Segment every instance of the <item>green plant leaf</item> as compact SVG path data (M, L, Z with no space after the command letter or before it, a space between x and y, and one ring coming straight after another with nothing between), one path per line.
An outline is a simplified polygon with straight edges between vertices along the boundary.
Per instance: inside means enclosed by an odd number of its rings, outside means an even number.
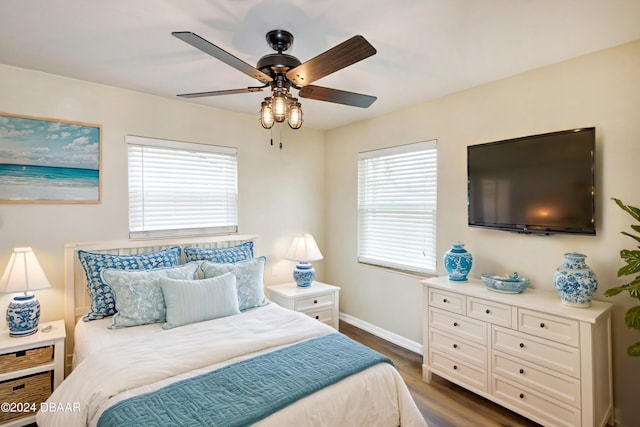
M640 250L630 250L624 249L620 251L621 258L628 264L618 269L618 277L636 273L640 271Z
M640 236L635 236L627 232L622 231L621 234L628 236L634 239L639 242L640 242ZM639 228L640 228L640 226L634 226ZM632 228L634 227L633 225Z
M636 306L629 309L626 313L624 319L625 323L628 327L633 329L640 330L640 306Z
M640 209L637 208L633 206L625 205L621 200L614 198L612 198L618 206L631 215L635 220L640 221Z
M617 295L625 291L628 286L629 285L624 285L622 286L611 288L605 291L604 294L607 297L609 297Z
M634 357L640 357L640 342L637 342L628 347L627 352L628 355Z

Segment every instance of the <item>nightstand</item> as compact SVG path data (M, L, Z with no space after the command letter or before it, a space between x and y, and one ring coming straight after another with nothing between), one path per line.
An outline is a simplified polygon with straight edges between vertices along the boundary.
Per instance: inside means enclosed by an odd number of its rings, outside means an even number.
M270 300L281 306L292 310L301 312L333 327L337 330L339 329L339 287L320 282L314 281L310 287L304 288L299 287L294 283L289 283L267 287L268 296Z
M41 323L38 332L30 336L15 338L10 337L7 330L0 333L0 426L20 426L35 423L35 416L41 405L64 379L64 342L66 337L64 320ZM41 330L48 325L52 326L46 333Z

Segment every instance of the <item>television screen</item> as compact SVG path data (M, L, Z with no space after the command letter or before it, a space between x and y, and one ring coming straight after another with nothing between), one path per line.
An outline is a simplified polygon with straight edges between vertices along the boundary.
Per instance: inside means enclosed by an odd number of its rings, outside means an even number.
M595 234L594 158L595 144L595 128L591 127L550 133L470 146L467 147L468 171L468 220L470 226L492 228L527 233L549 234L554 233Z

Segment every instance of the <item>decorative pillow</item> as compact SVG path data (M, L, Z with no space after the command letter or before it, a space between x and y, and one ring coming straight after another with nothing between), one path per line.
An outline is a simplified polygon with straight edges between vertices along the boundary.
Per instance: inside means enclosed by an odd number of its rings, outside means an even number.
M165 330L188 324L239 314L238 298L236 284L236 277L230 272L217 277L199 280L178 280L167 278L159 279L166 304L166 323L162 326Z
M242 261L248 261L254 258L253 243L250 241L233 247L223 248L211 248L207 249L194 247L184 247L185 258L187 262L193 261L204 260L219 263L234 263Z
M239 309L242 311L249 308L261 306L268 303L264 295L264 286L263 282L266 257L262 256L249 261L241 262L233 264L222 264L205 261L200 265L205 278L216 277L229 272L234 273L237 279L236 285L238 293Z
M78 250L78 257L86 275L88 292L91 299L91 311L82 319L86 321L99 319L115 314L115 303L112 289L101 278L101 272L106 269L139 270L178 266L181 246L173 247L154 252L136 255L121 255L98 253Z
M162 278L183 279L195 279L199 263L193 262L178 267L138 271L117 270L111 269L103 270L101 274L102 280L110 286L115 296L115 305L117 313L113 317L112 324L107 328L112 329L166 321L166 308L160 282Z

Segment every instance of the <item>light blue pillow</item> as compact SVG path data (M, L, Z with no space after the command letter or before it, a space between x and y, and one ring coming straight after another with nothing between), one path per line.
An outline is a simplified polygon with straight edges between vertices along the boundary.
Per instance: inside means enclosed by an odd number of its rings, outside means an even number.
M186 262L203 260L219 263L233 263L252 260L254 256L253 243L250 241L233 247L223 248L208 248L186 247L184 249Z
M238 300L236 284L236 278L231 272L217 277L198 280L178 280L167 278L160 279L162 290L167 307L166 322L163 326L165 330L193 323L239 314Z
M101 274L102 280L110 286L115 296L115 305L117 313L113 316L112 323L108 328L112 329L135 326L152 323L162 322L166 320L166 308L160 282L161 278L184 279L195 279L198 267L197 263L193 262L173 268L137 271L115 270L111 269L103 270Z
M241 262L233 264L222 264L205 261L200 265L205 278L216 277L229 272L234 273L237 279L236 285L238 293L239 309L242 311L251 308L261 306L268 303L264 295L264 269L266 261L266 257L262 256L249 261Z
M101 278L101 271L107 269L134 270L144 270L169 267L175 267L179 265L180 246L176 246L162 250L136 255L120 255L90 252L82 250L77 251L79 260L86 274L88 291L91 301L91 308L89 313L83 317L83 321L95 320L114 315L116 311L114 295L110 287Z

